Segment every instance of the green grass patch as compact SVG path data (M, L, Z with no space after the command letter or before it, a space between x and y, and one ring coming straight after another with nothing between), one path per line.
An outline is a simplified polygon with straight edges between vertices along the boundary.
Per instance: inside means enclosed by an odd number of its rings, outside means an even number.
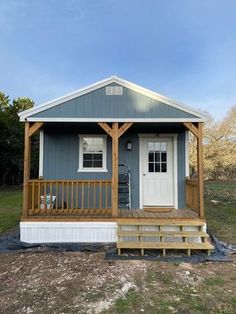
M222 286L224 284L224 280L221 278L213 277L215 278L207 278L205 281L205 285L210 286Z
M134 307L139 307L138 305L140 300L142 297L139 293L133 290L131 290L123 297L118 299L115 304L112 312L108 311L106 312L109 313L127 313L131 312Z
M0 188L0 234L6 231L15 227L19 222L21 213L22 205L22 189L17 187L13 187L9 188Z
M208 229L213 233L221 240L231 243L236 243L236 188L236 184L223 182L205 182L205 197L206 217L208 225ZM212 200L220 202L216 204L212 203Z
M165 271L161 272L156 272L152 270L147 270L146 279L146 281L151 283L154 282L160 282L166 284L171 284L173 282L173 278L172 274L169 273Z

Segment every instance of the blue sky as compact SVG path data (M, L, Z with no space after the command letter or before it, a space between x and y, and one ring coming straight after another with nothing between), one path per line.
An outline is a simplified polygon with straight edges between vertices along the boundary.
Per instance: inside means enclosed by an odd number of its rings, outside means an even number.
M208 111L219 120L236 101L236 0L153 0L10 0L0 0L0 89L12 98L26 96L31 98L38 104L62 95L112 75L116 75L136 83L194 107Z

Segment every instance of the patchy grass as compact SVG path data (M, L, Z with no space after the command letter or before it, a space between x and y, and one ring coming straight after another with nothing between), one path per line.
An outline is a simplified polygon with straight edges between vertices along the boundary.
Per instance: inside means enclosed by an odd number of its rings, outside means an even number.
M224 284L224 280L223 279L218 277L213 277L215 278L208 278L205 280L205 284L209 286L222 286Z
M235 244L236 242L236 184L231 183L219 182L205 182L205 197L206 217L208 225L209 230L214 234L221 240L231 243ZM213 204L212 200L218 202Z
M15 227L19 222L21 213L22 205L22 189L18 187L10 187L12 188L6 187L8 188L0 188L0 234L6 231Z
M147 267L144 278L143 276L141 286L139 281L135 280L136 290L131 290L124 296L118 299L113 306L103 313L111 314L116 313L161 313L205 313L232 314L236 312L235 288L236 288L234 280L229 272L235 273L235 263L212 263L192 265L183 263L178 265L151 262L147 262ZM161 280L165 275L169 279Z

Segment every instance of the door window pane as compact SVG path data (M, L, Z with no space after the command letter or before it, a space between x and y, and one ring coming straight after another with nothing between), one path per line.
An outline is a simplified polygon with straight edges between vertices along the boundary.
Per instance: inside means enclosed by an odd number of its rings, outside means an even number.
M154 163L149 163L149 172L154 172Z
M153 162L154 160L154 153L153 152L149 152L149 162Z
M155 152L155 160L156 162L160 162L160 152L158 151L159 152Z
M162 172L167 172L167 143L163 142L149 142L148 145L148 171L151 172L161 173Z
M167 172L167 164L166 163L162 163L161 166L161 172Z
M155 163L155 172L160 172L160 163Z
M162 162L166 162L167 161L166 156L167 158L166 153L167 152L162 152L161 155L161 160Z

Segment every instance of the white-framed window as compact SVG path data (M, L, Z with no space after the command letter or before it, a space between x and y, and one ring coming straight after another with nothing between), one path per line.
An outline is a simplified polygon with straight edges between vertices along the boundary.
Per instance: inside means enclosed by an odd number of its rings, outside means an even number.
M107 170L106 160L107 140L107 136L105 135L82 135L82 134L78 136L80 141L79 146L79 167L78 171L81 172L106 172Z

